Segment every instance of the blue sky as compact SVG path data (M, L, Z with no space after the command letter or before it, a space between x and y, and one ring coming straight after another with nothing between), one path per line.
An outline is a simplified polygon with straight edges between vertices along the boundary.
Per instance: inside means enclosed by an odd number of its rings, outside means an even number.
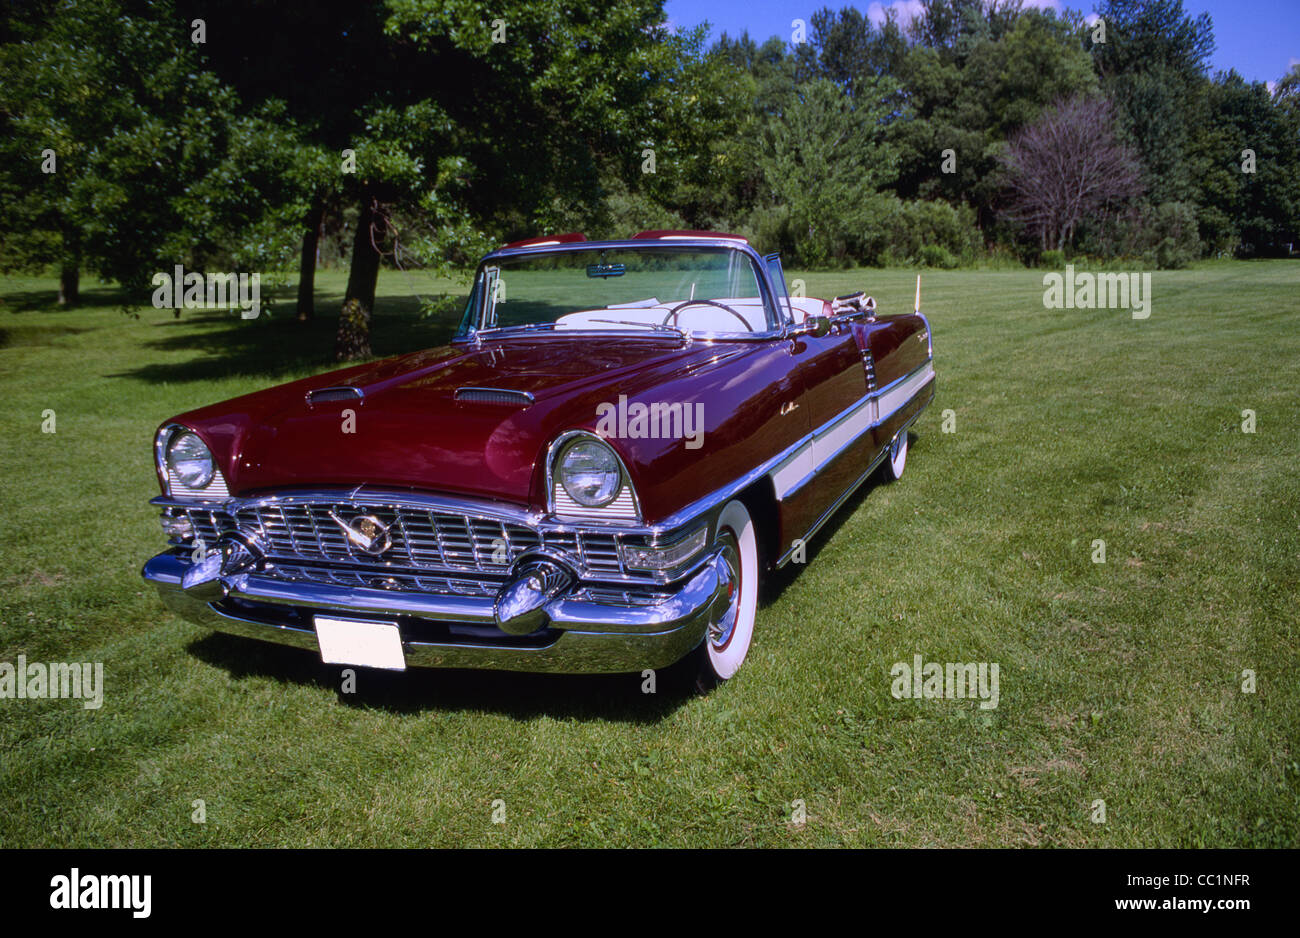
M1208 12L1213 20L1217 49L1212 61L1212 70L1234 68L1249 80L1274 81L1287 72L1292 64L1300 61L1300 0L1184 0L1184 8L1191 14ZM708 20L713 26L713 39L723 31L736 36L745 28L759 41L775 34L789 40L792 19L808 19L812 12L826 5L835 10L848 5L876 14L882 6L919 7L916 0L772 0L667 0L666 7L670 22L687 28ZM1091 13L1093 0L1031 0L1025 5L1075 8Z

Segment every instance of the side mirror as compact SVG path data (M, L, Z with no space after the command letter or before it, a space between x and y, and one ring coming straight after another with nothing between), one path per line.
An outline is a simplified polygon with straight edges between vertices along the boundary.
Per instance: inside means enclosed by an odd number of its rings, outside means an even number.
M823 338L831 332L831 320L827 317L816 315L810 315L803 322L795 327L787 334L792 338L804 335L808 335L815 338Z

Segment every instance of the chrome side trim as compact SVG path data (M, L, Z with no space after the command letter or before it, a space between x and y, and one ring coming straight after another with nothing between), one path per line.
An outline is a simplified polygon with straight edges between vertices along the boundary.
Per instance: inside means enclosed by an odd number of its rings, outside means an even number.
M888 452L888 447L875 457L868 467L826 510L810 527L804 534L794 540L790 549L777 561L776 566L779 569L785 566L795 551L794 543L801 542L806 542L814 536L845 502L872 474L882 463Z
M933 333L927 316L918 309L914 313L921 318L925 325L925 331L927 343L927 359L932 362L933 360Z
M715 510L725 501L762 478L771 476L774 489L780 498L778 475L795 466L793 471L799 473L799 486L817 474L804 472L804 467L811 465L811 447L815 436L840 422L843 418L862 406L867 399L874 398L877 404L882 396L896 390L919 375L925 375L924 380L917 382L917 394L934 378L932 360L928 360L912 372L869 394L813 432L804 436L781 452L731 483L697 500L655 525L654 529L675 529L708 512ZM899 407L894 407L886 412L879 412L868 430L892 416ZM861 433L827 458L828 463L860 437ZM861 479L848 489L849 493L861 483ZM909 427L920 414L908 421ZM905 406L911 397L897 406Z
M782 500L796 493L873 428L880 425L909 402L934 378L932 362L928 361L912 372L875 391L870 392L839 414L829 420L807 437L803 449L792 457L785 468L793 465L797 469L772 474L777 498Z
M805 543L816 535L819 530L823 527L838 510L876 470L882 464L890 451L887 446L873 460L869 466L823 513L804 534L793 540ZM796 549L793 545L775 564L778 569L784 567L789 561ZM906 433L919 417L919 413L914 416L900 429L898 433Z

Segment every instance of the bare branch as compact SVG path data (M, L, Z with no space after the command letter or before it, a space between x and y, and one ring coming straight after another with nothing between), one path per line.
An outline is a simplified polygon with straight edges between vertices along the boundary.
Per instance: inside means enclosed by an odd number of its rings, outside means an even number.
M1111 104L1104 98L1077 97L1056 104L1012 139L1001 159L1009 195L1005 215L1024 224L1038 238L1043 248L1065 249L1082 221L1103 218L1142 193L1139 161L1132 151L1116 139Z

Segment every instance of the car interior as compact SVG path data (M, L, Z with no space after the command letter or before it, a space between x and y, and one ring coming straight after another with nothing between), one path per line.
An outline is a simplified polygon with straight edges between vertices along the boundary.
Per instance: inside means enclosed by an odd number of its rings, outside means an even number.
M749 331L754 333L767 331L765 312L760 298L753 296L702 301L697 304L682 306L683 301L661 302L656 296L632 304L618 304L603 308L577 311L559 317L554 325L557 330L622 330L632 323L636 324L677 326L691 332L720 333ZM821 299L806 297L790 297L790 310L795 324L802 323L808 315L819 315L824 307ZM734 311L739 317L714 304L720 304ZM740 326L742 317L746 327Z

